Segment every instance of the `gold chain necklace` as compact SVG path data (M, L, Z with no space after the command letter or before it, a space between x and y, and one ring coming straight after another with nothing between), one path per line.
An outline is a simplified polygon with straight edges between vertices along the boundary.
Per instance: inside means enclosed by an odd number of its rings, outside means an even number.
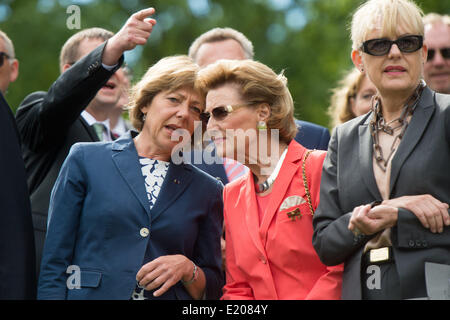
M376 163L383 172L386 172L386 168L390 159L396 150L395 146L397 141L402 139L409 124L407 120L408 116L412 115L416 107L423 90L425 88L425 84L422 80L404 105L401 115L397 118L386 123L381 111L381 102L379 96L377 96L372 99L372 106L373 116L369 125L373 143L373 150L375 157ZM386 159L384 159L383 152L379 142L379 132L382 131L392 136L397 128L401 128L400 133L395 136L391 146L389 154ZM392 124L396 123L398 121L398 125L393 127Z

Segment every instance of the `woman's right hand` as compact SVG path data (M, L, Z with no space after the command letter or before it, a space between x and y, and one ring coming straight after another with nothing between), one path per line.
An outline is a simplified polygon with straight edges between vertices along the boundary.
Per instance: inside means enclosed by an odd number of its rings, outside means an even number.
M449 205L438 200L429 194L425 195L404 196L397 198L382 201L382 204L406 209L412 212L420 221L425 228L429 228L431 232L435 233L437 232L442 233L444 226L450 226L450 217L448 211Z

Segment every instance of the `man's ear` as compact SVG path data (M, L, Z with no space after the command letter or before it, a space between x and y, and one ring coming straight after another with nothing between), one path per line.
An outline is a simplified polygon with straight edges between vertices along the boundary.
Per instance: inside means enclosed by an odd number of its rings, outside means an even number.
M19 61L16 59L14 59L11 65L10 80L10 82L14 82L18 78L19 72Z
M258 110L258 121L262 121L267 122L271 114L271 110L269 104L265 103L263 103L259 105Z
M60 73L63 73L64 72L72 66L72 65L67 63L65 64L64 64L62 68L62 72Z

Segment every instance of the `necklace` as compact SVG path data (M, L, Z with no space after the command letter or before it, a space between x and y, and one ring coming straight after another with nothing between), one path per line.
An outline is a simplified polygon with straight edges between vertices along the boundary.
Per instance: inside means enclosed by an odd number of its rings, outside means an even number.
M255 183L255 189L257 193L261 193L269 189L270 187L274 182L279 172L282 165L284 159L287 153L287 148L286 148L279 159L275 168L271 175L270 175L268 179L261 184ZM256 180L256 178L254 175L254 179Z
M385 121L381 111L381 102L378 96L372 100L372 105L375 100L375 104L372 108L373 112L373 116L370 122L370 130L373 141L373 150L375 157L376 163L383 172L386 172L386 168L390 159L396 150L395 146L397 141L402 139L409 124L407 120L408 116L412 115L416 107L423 90L425 88L425 84L422 80L413 93L406 102L403 108L401 115L397 118L388 122ZM379 132L383 131L393 137L394 131L401 128L400 132L395 136L391 146L389 154L386 159L384 159L383 152L379 142ZM392 126L395 122L399 122L396 126Z

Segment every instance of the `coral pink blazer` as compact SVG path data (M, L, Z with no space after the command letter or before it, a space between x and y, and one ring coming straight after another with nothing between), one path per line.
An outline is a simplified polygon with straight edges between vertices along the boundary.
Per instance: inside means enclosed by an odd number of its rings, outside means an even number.
M307 149L293 140L289 145L287 153L278 176L273 186L267 207L260 225L253 177L251 172L227 185L224 190L224 214L226 235L226 282L221 299L340 299L343 265L328 267L321 263L312 245L312 217L308 204L302 176L302 162ZM318 207L320 183L323 162L326 152L322 151L313 151L306 160L306 172L314 210ZM287 208L292 202L296 204ZM291 217L297 213L295 220Z

